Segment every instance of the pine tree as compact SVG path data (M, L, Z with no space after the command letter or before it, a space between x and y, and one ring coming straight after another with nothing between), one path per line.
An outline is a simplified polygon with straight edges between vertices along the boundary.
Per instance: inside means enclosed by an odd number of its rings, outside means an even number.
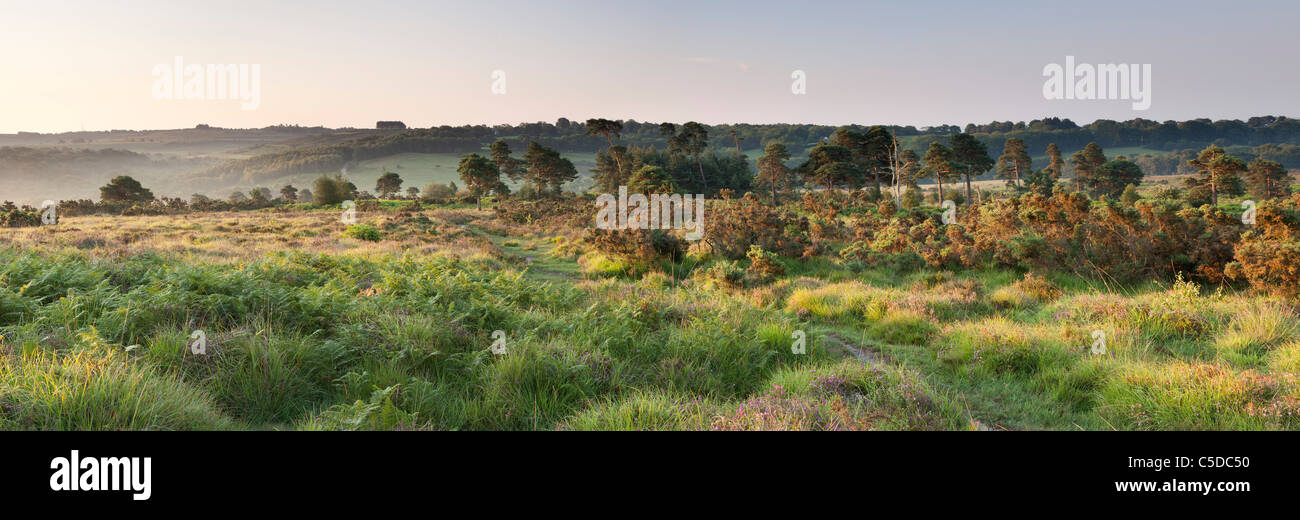
M977 177L987 171L995 165L995 161L988 155L987 146L969 133L951 135L951 143L953 155L953 163L956 169L964 176L967 194L967 204L974 204L973 194L971 184L973 178Z
M403 181L397 173L389 172L385 172L382 176L377 179L375 191L382 197L388 198L399 191Z
M1049 143L1047 147L1046 152L1049 164L1044 170L1049 174L1052 180L1058 180L1063 173L1064 167L1064 161L1059 147L1054 143Z
M1090 142L1084 149L1073 154L1071 160L1075 170L1075 191L1082 191L1093 184L1097 169L1107 162L1103 149L1094 142Z
M627 170L623 167L621 150L615 150L615 145L612 139L620 137L623 127L622 122L599 118L587 119L586 126L586 135L600 135L605 137L609 145L609 152L612 156L618 168L620 175Z
M778 204L778 191L793 187L792 171L784 163L789 160L790 155L785 145L781 143L771 143L766 147L764 155L760 157L757 164L758 172L755 182L761 187L769 188L773 207Z
M527 174L529 179L535 183L540 191L545 185L550 185L557 196L560 192L563 184L577 178L579 174L571 161L561 157L558 151L541 145L534 141L529 144L524 160L527 166Z
M462 180L470 191L477 199L477 209L482 211L482 196L496 188L500 184L500 169L490 160L474 152L461 157L457 170Z
M1008 138L1005 143L1003 153L997 160L997 169L999 177L1005 179L1008 185L1015 187L1019 186L1021 177L1028 174L1032 167L1032 160L1023 141L1017 138Z
M1240 195L1243 191L1240 176L1247 168L1246 164L1241 160L1226 153L1222 147L1211 145L1200 152L1196 158L1189 161L1190 165L1197 170L1198 174L1184 181L1193 189L1199 188L1203 189L1208 188L1210 204L1217 207L1219 194L1232 195Z
M1120 158L1105 163L1096 169L1087 187L1092 192L1099 196L1113 197L1118 196L1123 192L1126 186L1140 184L1143 177L1143 173L1137 164L1127 160Z
M128 176L119 176L114 178L106 185L100 188L101 200L108 202L149 202L155 198L151 190L144 188L141 183Z
M1252 196L1262 199L1267 199L1284 197L1289 193L1290 175L1286 168L1280 163L1258 157L1247 165L1246 177L1247 181L1247 189Z
M931 143L923 159L924 166L923 171L927 176L933 176L936 180L938 184L938 200L941 205L944 199L942 187L944 179L951 176L953 172L953 158L951 150L938 141Z

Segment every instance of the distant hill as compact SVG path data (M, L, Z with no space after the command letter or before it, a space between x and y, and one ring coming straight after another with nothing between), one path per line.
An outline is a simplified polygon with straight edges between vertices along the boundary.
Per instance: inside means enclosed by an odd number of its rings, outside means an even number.
M51 192L62 198L97 196L97 187L113 174L131 174L147 184L159 195L186 196L195 192L219 196L231 190L288 182L304 183L317 174L342 171L346 166L360 176L377 175L388 163L412 165L404 174L413 186L423 178L442 182L454 178L454 171L447 171L459 154L484 151L495 139L505 139L520 156L529 141L536 141L577 159L585 177L590 166L589 155L610 145L603 135L587 135L585 124L562 118L553 123L447 126L411 130L337 129L283 125L254 129L197 128L164 130L0 134L0 146L11 149L0 157L0 199L28 200L48 198ZM1282 116L1258 116L1245 121L1200 119L1158 122L1139 118L1127 121L1098 120L1083 126L1067 119L1047 118L1031 121L925 127L891 126L906 147L922 154L932 141L946 141L952 133L969 132L985 143L996 158L1008 138L1024 140L1040 165L1046 144L1056 142L1066 156L1090 142L1098 142L1112 157L1123 154L1135 159L1149 175L1185 173L1187 155L1214 143L1247 160L1257 156L1276 160L1291 168L1300 168L1300 120ZM785 143L797 161L809 148L832 134L836 126L805 124L708 125L710 147L718 152L740 148L753 162L771 142ZM657 124L626 119L617 142L621 145L664 148L668 145ZM359 186L374 181L358 178ZM863 131L866 125L849 125Z

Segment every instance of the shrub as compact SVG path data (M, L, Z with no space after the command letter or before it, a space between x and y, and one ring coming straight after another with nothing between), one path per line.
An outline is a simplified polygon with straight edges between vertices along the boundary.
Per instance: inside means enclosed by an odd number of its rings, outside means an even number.
M680 261L684 250L683 240L670 232L657 229L644 230L638 229L588 229L583 239L597 250L608 256L621 258L639 263L648 263L662 260L674 262Z
M1142 198L1138 192L1136 185L1132 184L1128 184L1124 189L1120 197L1120 201L1127 206L1133 206L1136 202Z
M903 194L901 198L901 204L903 209L915 209L921 205L922 199L919 188L908 188Z
M1181 201L1182 196L1182 192L1179 188L1173 187L1162 187L1155 190L1155 191L1152 195L1152 199L1166 203L1177 203Z
M699 281L704 288L714 288L719 287L729 289L743 288L746 271L737 262L729 260L719 260L705 268L695 270L692 274L693 279Z
M590 276L602 277L619 276L633 273L635 270L634 266L623 260L609 257L599 252L591 252L578 257L578 262L584 273Z
M713 252L730 259L743 259L752 246L756 245L767 251L786 257L799 257L811 246L808 236L808 221L788 211L778 210L762 203L751 193L740 199L716 202L708 206L708 217L704 219L704 240Z
M439 204L449 202L456 196L456 192L450 185L436 182L429 182L421 191L422 200L429 203L435 203Z
M516 197L500 200L494 208L498 218L504 221L527 225L544 225L550 227L586 227L593 225L596 209L593 199L583 196L566 196L541 200L527 200L527 196L522 191Z
M25 207L21 209L15 209L7 211L0 211L0 227L33 227L41 225L40 212L33 208Z
M785 274L785 270L783 266L776 261L776 255L772 253L765 251L758 245L752 245L747 255L751 264L745 269L752 278L761 283L768 283L776 278Z
M1232 278L1246 281L1258 290L1289 297L1300 294L1300 194L1282 202L1266 201L1261 203L1257 209L1255 228L1241 235L1241 240L1233 246L1234 261L1226 266L1225 274Z
M372 225L363 223L350 225L344 232L344 236L366 241L377 242L382 240L383 234L378 228Z
M651 271L644 274L641 278L638 283L641 287L652 289L661 289L671 287L675 284L672 277L660 271Z

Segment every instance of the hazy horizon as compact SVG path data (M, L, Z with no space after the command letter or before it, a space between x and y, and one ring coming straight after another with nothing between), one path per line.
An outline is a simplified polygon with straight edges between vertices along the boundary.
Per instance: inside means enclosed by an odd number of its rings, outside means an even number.
M369 128L378 120L400 120L412 127L509 124L594 117L679 122L939 125L1061 117L1084 124L1099 119L1231 119L1300 113L1300 99L1292 93L1300 72L1289 52L1300 45L1294 26L1300 7L1283 2L1245 2L1214 10L1209 2L1177 2L1020 5L1014 2L989 2L962 13L948 4L715 2L703 5L679 2L632 6L573 1L547 5L513 2L483 5L382 2L359 5L331 2L268 6L255 3L139 2L130 6L104 5L77 0L56 7L6 1L0 27L0 64L16 81L0 82L0 99L5 99L0 133L178 129L202 123L229 128L258 128L277 124ZM1151 109L1135 110L1124 100L1050 100L1043 98L1044 67L1070 56L1089 64L1151 64ZM153 68L179 56L188 64L251 64L260 66L260 99L256 110L241 110L239 100L155 100ZM791 73L806 73L806 95L793 95ZM493 71L505 71L506 94L493 94Z

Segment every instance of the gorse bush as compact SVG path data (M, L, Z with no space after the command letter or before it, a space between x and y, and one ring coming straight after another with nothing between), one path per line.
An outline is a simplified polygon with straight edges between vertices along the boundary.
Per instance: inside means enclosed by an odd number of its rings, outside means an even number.
M528 225L545 225L553 227L575 227L588 228L594 224L597 210L593 197L567 195L539 200L527 200L519 198L507 198L500 201L494 208L497 217L503 221Z
M0 227L8 227L12 228L21 227L32 227L41 225L40 211L34 208L27 206L20 208L13 208L0 210Z
M583 239L587 243L597 250L607 255L635 262L652 262L662 260L672 262L680 261L685 249L684 240L669 231L656 229L647 230L635 229L589 229Z
M739 199L728 199L711 203L705 213L703 240L714 253L733 260L743 258L753 246L787 257L803 256L811 244L807 234L807 221L789 212L776 210L764 204L754 195L749 194Z
M1241 240L1233 246L1233 261L1226 266L1225 273L1231 278L1244 280L1260 290L1286 296L1300 295L1300 195L1294 195L1289 199L1277 202L1264 202L1258 207L1255 228L1241 235Z
M751 277L760 283L767 283L780 276L785 274L785 268L778 262L775 254L765 251L759 245L752 245L746 256L747 256L750 263L746 270Z
M352 224L345 230L344 235L348 237L366 241L377 242L383 239L383 232L378 228L369 224Z
M996 266L1024 269L1042 273L1063 272L1093 278L1130 282L1155 277L1170 277L1181 272L1201 280L1216 282L1225 281L1225 270L1234 257L1233 245L1245 229L1239 218L1209 207L1175 211L1161 205L1139 201L1133 208L1117 203L1094 203L1082 194L1058 192L1050 196L1031 194L996 200L956 213L954 224L943 226L938 215L928 210L899 211L890 216L866 213L857 215L851 220L855 239L839 252L843 259L909 270L925 266L945 269ZM1247 257L1256 272L1263 272L1248 243L1239 255ZM1246 278L1250 269L1243 264L1232 272ZM1290 234L1274 232L1274 241Z

